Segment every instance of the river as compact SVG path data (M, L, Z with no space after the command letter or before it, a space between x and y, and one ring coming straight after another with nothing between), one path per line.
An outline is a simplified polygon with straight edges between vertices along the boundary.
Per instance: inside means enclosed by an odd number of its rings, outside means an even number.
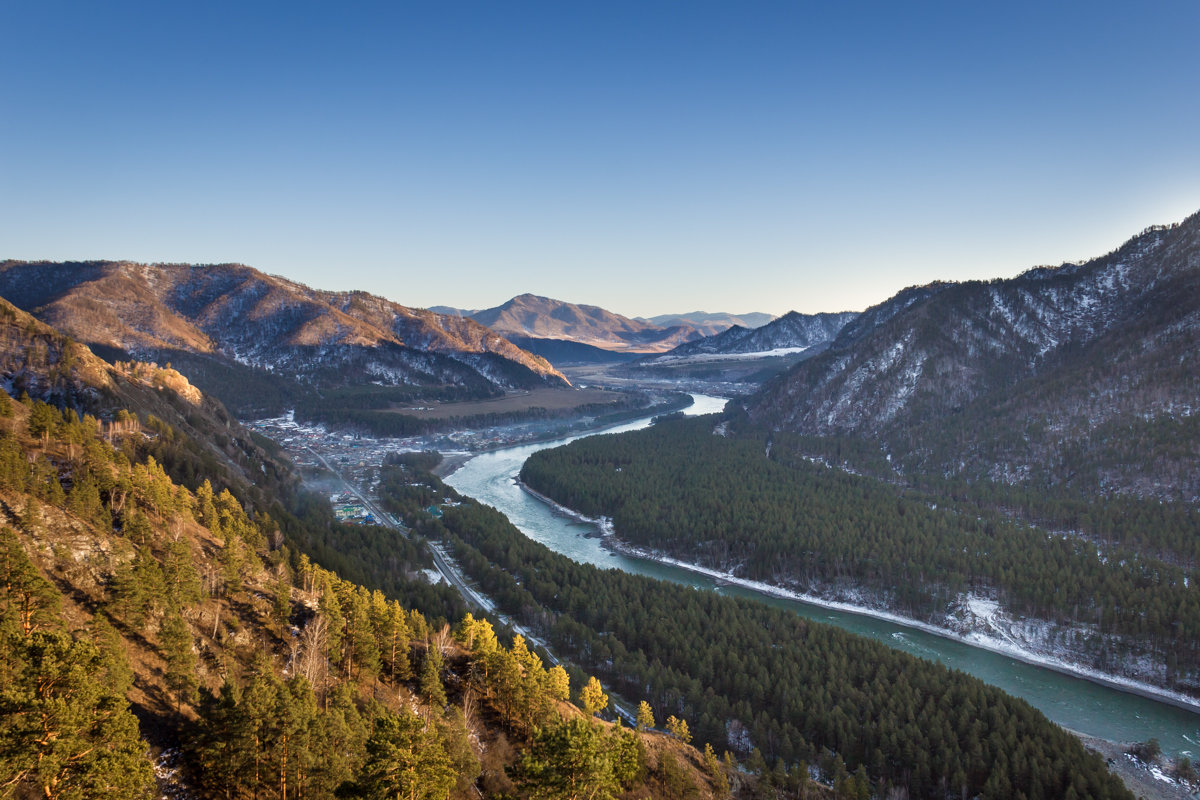
M500 509L525 535L574 560L760 601L881 641L916 656L937 661L975 676L1031 703L1058 724L1080 733L1117 742L1132 742L1158 738L1165 753L1194 759L1200 751L1200 714L1135 694L1028 663L956 640L890 621L756 592L653 560L614 553L601 545L595 525L571 518L522 490L514 480L525 460L536 451L565 444L582 436L573 437L492 451L474 457L445 480L454 490ZM694 394L695 404L686 411L690 414L716 413L724 406L724 399ZM648 418L611 428L603 433L633 431L650 425Z

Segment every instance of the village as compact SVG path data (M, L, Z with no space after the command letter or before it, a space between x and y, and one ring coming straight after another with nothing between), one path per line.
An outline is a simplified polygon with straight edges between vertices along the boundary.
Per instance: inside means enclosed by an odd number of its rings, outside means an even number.
M476 453L551 438L558 438L585 429L595 421L590 417L581 417L568 420L538 421L477 429L466 429L400 438L377 438L360 434L328 430L323 426L296 422L292 411L282 416L247 423L248 427L277 443L284 450L309 481L318 486L331 473L342 476L348 484L373 493L379 483L379 468L388 454L402 452L437 451L449 462L460 463ZM351 524L376 524L376 518L357 496L336 481L325 488L337 520Z

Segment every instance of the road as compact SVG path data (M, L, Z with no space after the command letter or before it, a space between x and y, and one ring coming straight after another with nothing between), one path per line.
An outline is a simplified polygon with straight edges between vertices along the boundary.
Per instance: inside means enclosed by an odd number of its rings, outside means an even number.
M545 641L533 634L521 624L496 610L495 604L490 598L471 587L442 546L433 542L427 542L436 569L446 582L458 591L468 605L487 613L535 646L541 648L553 664L557 665L561 663ZM353 484L321 454L309 447L308 451L333 475L340 481L346 492L354 495L382 526L392 529L408 539L410 531L390 514L384 513L362 488Z

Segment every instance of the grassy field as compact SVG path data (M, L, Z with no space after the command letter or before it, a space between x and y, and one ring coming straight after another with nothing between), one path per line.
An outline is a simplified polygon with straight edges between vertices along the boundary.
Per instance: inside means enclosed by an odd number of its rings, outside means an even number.
M433 404L408 407L395 407L391 411L425 419L443 419L453 417L466 417L485 414L519 412L530 408L539 407L554 411L572 409L585 404L604 403L615 403L625 399L625 394L601 389L539 388L531 391L510 393L502 397L483 400Z

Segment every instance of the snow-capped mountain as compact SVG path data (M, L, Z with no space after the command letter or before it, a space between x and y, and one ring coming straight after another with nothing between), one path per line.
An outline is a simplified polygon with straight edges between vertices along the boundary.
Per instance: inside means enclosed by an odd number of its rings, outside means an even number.
M765 353L786 350L806 350L830 342L843 327L857 316L856 312L825 313L807 315L792 311L759 328L748 328L736 325L720 333L680 345L661 356L650 359L645 363L655 363L701 355L731 355Z
M1176 225L1150 228L1107 255L1084 263L1034 268L1013 279L964 283L941 283L907 289L849 322L825 352L794 367L744 403L751 419L776 429L821 435L852 435L879 442L898 467L949 475L979 475L1010 482L1034 480L1071 484L1097 491L1127 491L1164 496L1200 497L1200 413L1200 373L1193 360L1200 349L1200 217L1199 213Z

